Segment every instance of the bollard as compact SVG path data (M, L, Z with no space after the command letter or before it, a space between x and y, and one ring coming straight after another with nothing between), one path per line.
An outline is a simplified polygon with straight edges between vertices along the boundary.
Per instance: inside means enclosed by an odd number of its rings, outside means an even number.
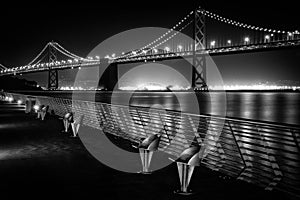
M77 137L79 129L83 121L83 115L82 114L79 118L79 119L73 121L75 122L71 122L71 126L73 131L73 136L71 137Z
M185 195L189 195L193 193L188 189L188 188L195 166L199 166L200 164L200 158L199 153L200 147L201 146L197 145L196 146L192 146L182 152L176 162L177 164L178 171L180 182L180 189L175 191L174 192L178 194Z
M142 166L142 170L140 173L146 174L150 174L151 173L149 170L150 165L153 153L158 149L160 139L160 135L156 134L155 134L148 137L141 142L138 147L139 149L139 153L141 158Z

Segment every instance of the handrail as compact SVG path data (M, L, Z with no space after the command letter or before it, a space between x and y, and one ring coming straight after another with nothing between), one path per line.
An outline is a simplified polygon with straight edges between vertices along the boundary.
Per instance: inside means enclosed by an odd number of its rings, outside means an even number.
M299 129L300 131L300 125L292 124L287 124L283 125L275 122L264 121L260 120L244 119L232 117L225 116L227 117L222 116L206 114L200 114L186 113L179 111L174 110L164 109L164 111L174 113L179 113L185 115L193 116L198 117L210 118L224 120L229 120L235 122L241 122L258 125L267 125L267 126L271 125L275 127L288 128ZM150 108L145 106L140 106L130 105L131 108L144 109ZM49 96L37 95L38 96L22 94L23 96L40 97L45 98L49 98ZM128 108L128 105L117 104L113 104L113 106L118 107ZM90 103L92 101L80 100L75 100L78 101ZM161 110L163 109L157 108L151 108L151 110ZM106 105L111 105L111 104L103 102L101 102L101 104ZM9 93L11 94L19 95L21 94L13 93ZM64 99L67 100L72 100L70 99Z

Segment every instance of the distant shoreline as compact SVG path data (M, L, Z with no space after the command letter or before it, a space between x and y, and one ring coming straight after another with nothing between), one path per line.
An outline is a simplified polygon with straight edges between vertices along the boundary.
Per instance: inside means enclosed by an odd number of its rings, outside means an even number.
M230 93L228 92L234 93L243 92L247 92L266 93L271 93L269 92L278 93L300 93L300 90L207 90L209 91L201 90L134 90L117 90L113 91L99 90L41 90L43 91L35 90L13 90L9 92L36 92L41 93L46 92L61 93L66 92L64 93L75 92L97 92L102 93L100 92L109 93L113 92L126 93L132 92L139 93L145 93L149 92L150 93L155 92L159 93L172 92L176 92L180 93L180 92L184 93L193 92L200 93L205 92L203 93L216 92L223 92Z

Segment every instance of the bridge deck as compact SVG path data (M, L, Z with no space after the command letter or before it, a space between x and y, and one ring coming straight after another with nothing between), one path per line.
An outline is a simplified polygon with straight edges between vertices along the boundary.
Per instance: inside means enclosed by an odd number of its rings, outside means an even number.
M86 150L78 138L72 138L66 135L61 134L62 124L56 117L49 118L45 121L36 120L35 116L26 114L22 111L22 107L18 105L0 102L0 175L1 179L0 184L0 194L2 199L11 198L18 196L23 197L35 197L41 199L48 197L55 198L60 197L80 199L93 196L106 199L182 199L182 197L174 195L173 191L179 187L179 181L177 173L177 169L174 163L168 167L149 175L123 173L109 168L95 160ZM272 199L276 197L279 199L283 199L287 198L284 194L276 192L265 191L259 187L239 181L234 181L230 179L225 179L218 174L205 168L200 167L196 169L190 186L196 193L195 195L184 199Z

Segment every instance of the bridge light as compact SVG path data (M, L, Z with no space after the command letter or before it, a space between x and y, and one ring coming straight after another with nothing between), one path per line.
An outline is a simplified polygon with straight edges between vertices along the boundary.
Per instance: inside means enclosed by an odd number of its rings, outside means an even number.
M82 67L77 68L80 70L81 68Z
M21 105L19 104L22 104L22 100L19 100L18 99L17 104Z
M10 102L12 102L14 100L13 97L9 97L8 100Z
M148 52L145 50L143 50L142 53L145 54Z
M98 61L100 58L99 56L95 56L95 57Z
M135 55L137 54L136 51L132 51L132 54Z
M154 53L158 53L158 50L157 49L153 49Z
M114 52L112 55L112 58L115 58L116 54Z
M93 58L89 56L88 58L89 60L93 60Z

